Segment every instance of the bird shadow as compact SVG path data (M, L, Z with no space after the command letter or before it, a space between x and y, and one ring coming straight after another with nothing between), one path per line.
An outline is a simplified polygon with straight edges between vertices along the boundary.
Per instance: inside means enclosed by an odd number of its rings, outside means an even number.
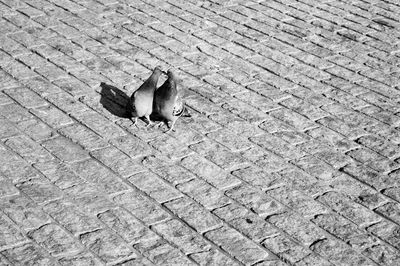
M110 85L107 84L102 82L100 85L101 89L100 93L101 97L100 102L104 108L114 115L121 118L128 118L132 117L128 113L126 108L127 104L129 101L130 97L122 91L114 86Z

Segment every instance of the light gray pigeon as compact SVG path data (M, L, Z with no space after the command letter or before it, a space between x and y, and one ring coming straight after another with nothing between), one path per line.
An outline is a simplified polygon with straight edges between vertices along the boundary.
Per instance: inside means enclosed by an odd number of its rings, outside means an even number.
M184 103L180 94L177 89L178 80L176 76L173 71L169 70L167 71L168 78L162 86L157 89L154 95L154 101L153 108L156 114L160 116L163 120L156 126L159 126L166 122L168 127L168 122L173 122L169 128L166 132L172 131L177 120L180 116L184 116L191 117Z
M132 94L126 108L129 116L133 123L135 126L139 117L145 117L148 121L148 126L153 125L153 123L150 119L150 116L153 110L153 102L154 92L156 89L158 80L160 76L163 72L158 65L154 70L150 77ZM132 117L136 120L133 122Z

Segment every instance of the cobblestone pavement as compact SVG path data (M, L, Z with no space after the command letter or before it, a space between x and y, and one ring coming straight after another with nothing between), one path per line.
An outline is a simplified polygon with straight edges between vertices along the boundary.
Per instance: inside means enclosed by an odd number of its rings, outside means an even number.
M0 265L275 265L400 265L400 70L400 3L396 0L113 0L0 0ZM164 69L174 68L182 80L180 87L193 117L178 119L175 132L164 134L162 129L146 129L144 120L136 127L126 118L124 107L129 96L149 75L157 64Z

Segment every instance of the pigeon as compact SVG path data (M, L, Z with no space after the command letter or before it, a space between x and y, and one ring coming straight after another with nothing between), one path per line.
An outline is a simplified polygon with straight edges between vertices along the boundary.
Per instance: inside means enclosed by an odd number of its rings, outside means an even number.
M184 103L180 94L177 89L178 80L175 74L172 70L168 70L167 74L168 78L163 84L163 85L156 90L154 97L153 108L156 114L160 116L163 120L156 126L158 127L166 122L168 127L168 122L173 122L169 128L166 133L173 130L175 124L178 118L181 116L191 117Z
M129 116L134 125L136 125L137 121L139 117L145 117L149 121L147 126L153 125L153 123L150 119L150 116L153 110L153 102L154 92L156 89L158 80L160 76L163 72L158 65L154 70L150 77L132 94L127 104L126 108ZM135 117L135 121L133 122L132 117Z

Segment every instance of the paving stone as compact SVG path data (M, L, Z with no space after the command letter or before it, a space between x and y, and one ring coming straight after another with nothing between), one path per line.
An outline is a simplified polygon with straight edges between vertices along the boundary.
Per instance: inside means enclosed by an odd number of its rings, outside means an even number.
M62 189L70 187L84 182L84 180L74 173L63 163L52 161L53 162L48 162L36 164L33 166L40 171L51 181L57 186Z
M232 129L221 129L221 130L214 132L208 134L207 136L212 139L213 139L226 146L233 151L238 151L245 150L252 146L250 142L244 137L238 136L235 133ZM253 135L254 131L250 134ZM236 130L238 130L238 127L236 127ZM238 131L242 134L243 132ZM236 125L238 124L237 122Z
M381 192L385 195L399 202L400 200L400 192L399 188L388 188Z
M48 103L38 95L32 91L28 89L23 87L18 87L20 88L14 88L6 90L5 89L5 93L15 100L20 104L27 108L32 108L49 105L48 104Z
M61 200L57 200L48 203L42 207L45 211L56 221L72 234L74 235L78 235L89 231L93 231L102 227L103 227L101 223L92 216L79 210L79 206L75 205L71 202Z
M215 228L221 224L221 221L219 220L208 211L203 208L202 207L186 197L173 200L163 204L167 208L197 231L201 233Z
M113 138L120 137L126 135L126 134L122 129L118 127L110 121L94 111L87 111L89 112L85 112L82 114L78 115L77 119L82 123L86 125L92 130L97 133L102 137L107 139L109 138Z
M3 65L3 69L8 73L15 78L19 80L29 80L38 76L37 75L33 70L21 63L14 61L15 62L11 61ZM21 47L16 44L18 43L14 42L15 43L11 44L16 48L18 48L11 52L16 52L14 55L21 55L17 52L24 52L22 48L20 51L18 51L18 49L23 47Z
M186 157L181 161L181 165L192 172L196 174L203 179L216 187L220 189L225 189L236 185L240 183L240 180L231 175L227 173L222 169L216 165L205 159L197 155L193 155Z
M351 249L349 249L347 245L338 241L331 239L325 239L318 242L311 246L311 249L315 252L326 258L330 261L335 264L344 265L375 265L372 261L358 254Z
M246 185L241 185L226 191L225 195L237 201L245 206L250 210L254 212L263 217L271 215L277 213L284 211L284 206L278 202L268 196L264 193L256 190Z
M368 209L352 201L348 198L343 196L343 194L335 192L328 192L317 198L317 199L325 204L329 206L334 210L340 213L352 221L356 224L361 226L378 222L382 219L380 217Z
M58 109L50 105L49 106L41 107L31 110L31 112L42 120L49 125L53 127L58 128L72 123L74 121L64 113Z
M9 74L5 71L0 71L0 75L3 81L3 88L12 88L17 87L20 85L16 79L15 79ZM1 105L11 103L13 102L13 100L5 94L3 93L0 94L1 95L0 100L1 98ZM7 59L3 59L4 53L3 51L1 54L2 63L3 62L10 61L11 59L10 57L6 56Z
M322 161L313 156L305 156L297 160L293 161L293 163L311 175L312 175L319 179L323 180L330 179L334 178L335 174L335 173L332 168L332 170L330 171L326 169L330 169L330 166Z
M344 193L352 198L357 202L369 208L374 208L381 205L388 200L383 197L384 196L369 186L357 180L346 174L344 174L337 177L329 183L329 187L333 188L334 191Z
M266 194L292 209L296 210L298 212L303 216L308 218L323 213L327 212L329 210L325 206L320 203L316 201L310 196L301 192L301 191L295 189L291 187L281 187L276 189L266 191Z
M389 202L375 209L374 211L384 216L397 223L398 224L400 224L400 218L398 210L399 210L400 206L398 202Z
M103 213L98 214L98 218L110 228L114 230L118 234L128 243L136 243L140 242L142 238L146 238L150 235L155 235L155 233L150 230L146 227L137 219L131 214L127 211L121 208L110 210Z
M4 142L6 143L5 144L15 151L25 159L30 162L32 163L37 162L42 162L49 161L53 160L54 157L48 152L44 149L38 144L31 139L25 136L16 136L18 137L10 138Z
M241 122L246 121L227 110L222 110L224 109L220 110L217 113L209 115L208 117L213 121L219 124L226 126L232 123Z
M199 96L195 97L191 97L186 99L185 102L186 104L198 112L207 115L214 114L222 110L221 108L217 106L207 99L203 97Z
M350 151L347 154L359 162L365 164L367 164L373 169L380 172L384 172L393 170L398 167L397 163L387 159L384 157L370 150L369 150L361 148L359 149Z
M5 266L7 266L11 264L4 256L0 254L0 265Z
M102 212L110 208L115 207L115 204L102 192L97 190L93 184L89 183L80 184L64 189L63 191L68 199L78 206L81 210L88 213L95 214Z
M125 178L131 175L141 172L145 170L143 166L137 161L132 159L118 149L114 147L109 147L91 152L91 155L100 161L105 165L120 175Z
M384 189L385 188L394 186L398 183L396 177L399 173L399 171L393 171L390 175L386 175L369 168L363 167L362 165L354 164L349 164L343 168L343 171L353 177L373 187L378 190Z
M14 245L19 243L24 242L27 240L26 238L17 228L5 215L1 215L0 217L0 221L1 235L2 235L0 243L0 247L3 249L8 246Z
M224 196L222 192L200 179L195 179L179 185L177 187L179 190L188 195L197 202L203 206L208 209L213 209L227 204L231 201L226 197Z
M28 110L15 103L9 103L11 104L0 105L0 111L2 115L10 121L16 123L27 120L33 119L34 117L30 112L29 114Z
M19 192L17 188L12 184L11 180L1 175L0 176L0 198L7 196L11 196L14 195L19 194Z
M12 99L2 92L0 94L0 105L3 105L12 103L13 101Z
M279 235L268 238L263 241L262 244L264 246L275 254L279 257L290 263L294 263L303 259L309 255L311 251L305 248L284 235L281 232Z
M33 119L29 120L21 121L17 123L17 127L23 132L33 139L33 140L38 141L45 140L57 135L57 134L54 129L53 129L44 123L37 119Z
M40 203L61 197L62 195L62 191L52 184L46 179L42 177L38 178L37 178L26 181L16 184L16 187L24 193L35 201L39 203Z
M239 265L239 263L233 260L225 255L221 252L217 250L210 250L210 251L193 254L189 255L190 259L191 258L198 263L202 265Z
M304 258L300 261L295 264L300 265L317 265L326 266L330 266L335 265L329 262L329 261L314 253L311 253L311 254Z
M196 265L191 261L184 255L175 248L170 245L163 239L157 236L150 236L143 240L138 244L133 247L138 250L147 257L151 261L156 264L163 265Z
M131 135L127 135L110 140L110 143L128 155L132 158L139 157L143 157L152 154L153 150L151 149L149 145L134 136Z
M242 152L241 153L242 156L251 161L257 166L261 168L266 172L269 173L273 173L281 171L289 167L290 166L288 162L280 156L277 155L262 148L258 146L254 145L249 149Z
M23 134L13 125L13 124L5 119L0 119L0 124L2 125L0 129L0 138L2 139L6 139L6 138L15 136Z
M102 263L101 261L92 254L88 252L81 252L81 253L69 255L70 256L64 256L57 261L62 265L64 266L71 265L97 265Z
M263 148L268 150L282 157L282 158L286 158L291 159L303 157L306 153L275 136L269 134L265 134L263 135L262 135L250 138L250 142L251 141Z
M311 128L315 127L315 124L306 119L305 117L298 114L299 113L292 112L288 109L284 108L286 109L280 109L269 113L270 115L287 123L297 129L301 131Z
M38 76L32 78L28 80L22 81L23 84L41 96L44 97L50 94L54 93L58 93L62 92L62 90L56 86L51 83L43 77Z
M322 118L316 121L320 124L321 124L329 129L346 136L351 139L357 138L365 134L364 130L362 129L352 127L346 123L342 120L336 117L328 116L329 117Z
M163 221L169 218L170 214L166 211L159 205L137 191L131 191L133 192L128 192L118 195L113 198L113 201L124 207L129 211L137 218L142 221L146 224L151 224Z
M387 142L373 135L368 135L370 136L364 136L357 140L357 142L377 152L386 157L391 158L395 158L399 157L400 152L397 146L389 142Z
M242 165L246 162L244 158L239 155L241 154L232 152L228 149L216 142L206 139L206 140L188 147L193 150L207 159L216 164L222 168L226 170L232 170Z
M36 230L30 231L27 235L37 243L43 247L51 254L56 256L64 253L75 252L81 248L73 238L69 235L59 226L55 224L46 224Z
M268 173L264 171L263 170L263 169L256 166L250 166L248 167L233 171L232 174L237 177L255 187L262 190L270 189L276 187L283 185L280 176L274 173Z
M191 123L190 126L193 129L201 133L206 133L214 131L220 128L221 126L204 116L196 112L192 112L191 114L194 120L198 122L199 123Z
M343 240L347 240L348 239L352 236L359 234L357 226L339 215L334 213L329 213L325 214L317 215L312 221L319 226L339 238Z
M256 262L274 257L275 256L268 252L249 240L244 237L240 233L233 229L224 226L220 228L206 233L205 237L218 244L231 255L235 257L240 261L245 264L253 264Z
M281 107L275 103L271 100L257 93L250 91L246 91L244 92L235 94L234 97L239 99L243 101L264 112L267 112L278 109Z
M171 160L167 158L151 156L146 156L142 162L145 167L156 173L162 178L170 183L174 185L186 182L197 177L193 173L180 166L176 162L172 162Z
M154 148L165 155L172 159L178 159L186 156L194 152L187 147L187 145L179 139L172 138L166 134L164 134L164 135L160 137L153 141L150 141L149 144Z
M273 135L276 136L293 145L296 145L309 141L310 139L307 135L301 132L299 132L291 130L286 130L288 131L282 131L274 132Z
M353 161L350 157L333 150L323 150L314 154L316 157L324 161L336 169L338 169L348 164L353 162Z
M241 101L235 99L230 99L229 103L225 103L222 105L222 109L223 108L245 120L251 123L255 123L262 122L267 116L268 115L264 112L257 109Z
M3 251L1 252L11 263L19 265L28 264L46 265L50 265L55 264L54 259L50 257L50 255L43 250L37 246L31 243L27 243L27 244Z
M2 199L0 205L4 213L15 223L23 230L26 231L39 227L50 221L50 217L43 212L44 211L30 199L25 196L20 195L16 195L11 197Z
M72 124L72 125L59 129L59 133L65 136L66 137L71 139L89 151L92 150L103 148L108 146L109 144L99 136L93 132L82 125L78 124Z
M197 143L203 140L204 140L205 137L201 134L199 132L195 131L188 127L183 127L186 129L177 131L172 131L170 134L177 139L178 139L183 143L188 146L192 144Z
M83 160L89 157L88 153L84 150L78 145L74 143L65 137L60 136L46 141L42 143L43 146L61 160L65 162L73 162Z
M75 96L84 94L89 91L91 90L88 86L81 82L77 79L70 76L68 77L69 78L61 79L54 81L54 84L65 91ZM56 64L64 66L64 64L65 66L67 61L64 60L65 58L62 57L63 60L59 60L55 62ZM76 62L74 61L72 66L71 67L76 67ZM67 66L69 67L69 63Z
M316 107L311 103L307 101L297 98L291 97L280 102L282 105L293 110L302 115L312 120L316 120L323 117L327 116L327 113L320 109Z
M83 161L74 163L70 166L73 171L82 178L88 182L93 183L103 191L108 194L124 191L130 188L125 184L122 181L118 176L112 173L112 172L97 161L93 159Z
M382 221L370 226L366 228L368 232L370 232L374 235L383 239L395 247L398 248L400 244L398 236L400 227L396 224L387 220L382 220Z
M159 177L155 174L151 172L143 172L132 175L128 180L128 181L144 192L152 198L153 198L160 203L168 201L183 196L180 192L165 182Z
M270 237L279 233L276 227L266 221L250 211L243 207L239 205L235 204L230 204L221 208L220 208L213 211L214 214L219 217L232 226L237 230L255 242L259 242L265 238Z
M83 244L93 252L100 257L103 262L110 263L128 257L137 257L137 256L128 245L123 242L119 237L113 234L109 231L104 229L99 229L99 230L87 233L80 235L80 239Z
M366 249L362 254L369 257L373 260L381 264L386 265L395 265L399 263L400 262L400 258L397 250L396 250L389 246L384 244L385 243L381 243L370 247Z
M47 100L60 109L66 113L69 114L81 113L85 111L89 111L91 109L84 104L78 101L77 99L70 95L66 92L60 91L62 92L54 93L45 96Z
M289 212L270 216L266 220L277 227L285 231L295 239L304 245L308 246L317 241L321 239L325 238L326 234L316 226L308 221L300 219L300 215L298 215L293 212Z
M200 236L186 226L182 223L177 220L173 219L159 224L154 225L153 228L156 232L160 233L166 240L176 244L185 254L196 253L207 251L210 249L211 245Z

